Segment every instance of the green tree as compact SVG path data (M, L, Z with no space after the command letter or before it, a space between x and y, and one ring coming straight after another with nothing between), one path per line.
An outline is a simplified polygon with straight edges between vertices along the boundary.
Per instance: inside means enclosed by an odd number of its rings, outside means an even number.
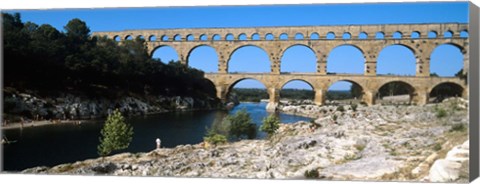
M391 82L382 86L379 90L380 97L388 96L401 95L406 94L410 94L412 90L411 86L408 85L408 84L401 82Z
M30 40L27 33L23 30L24 25L21 20L21 17L19 13L12 14L2 13L3 49L3 56L4 66L5 70L3 70L4 80L5 85L14 85L19 83L14 83L11 81L28 80L28 75L31 70L31 67L24 67L26 66L30 66L29 58L27 58L29 54L29 44Z
M351 85L350 92L352 96L352 97L361 98L362 94L362 88L358 85L353 83L353 84Z
M133 129L130 125L126 124L125 119L117 108L113 113L109 115L103 128L101 131L100 144L97 148L98 150L98 154L103 157L109 154L113 151L129 148L128 147L132 139L133 133Z
M2 29L4 37L3 47L4 51L4 83L6 87L12 87L18 90L30 90L47 95L58 92L73 91L92 97L102 96L110 98L120 96L124 94L146 94L168 96L186 96L201 99L208 99L208 105L217 105L221 102L216 96L215 87L209 80L204 78L203 72L189 67L178 62L165 64L156 59L150 58L143 39L138 39L125 41L120 44L111 38L95 36L91 36L90 30L85 22L79 19L71 19L61 32L49 24L38 25L32 22L22 23L19 13L12 14L2 13Z
M270 138L276 131L279 127L280 122L278 118L273 114L272 114L267 117L263 119L263 124L261 125L260 130L267 133Z
M358 105L356 104L352 104L351 107L352 110L355 111L357 110Z
M227 142L227 138L226 136L216 132L214 129L210 129L206 131L208 132L207 133L203 140L211 144L216 145L223 144Z
M66 36L69 38L74 40L75 41L83 42L87 41L90 35L90 30L84 21L81 20L77 18L70 20L64 28L66 31Z
M256 126L252 121L251 117L250 116L246 111L246 109L241 109L231 116L227 116L224 123L228 124L229 126L229 134L231 138L233 138L240 139L245 137L249 139L251 139L255 138L256 134Z

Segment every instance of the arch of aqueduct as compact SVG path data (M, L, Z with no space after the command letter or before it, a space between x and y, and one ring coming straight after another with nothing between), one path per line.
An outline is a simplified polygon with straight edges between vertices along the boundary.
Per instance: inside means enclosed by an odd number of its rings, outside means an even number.
M164 29L146 30L129 30L113 32L95 32L92 36L105 36L122 41L133 38L141 37L145 39L146 46L151 55L158 47L169 46L176 50L181 63L188 65L189 54L196 48L200 46L209 46L215 49L218 57L218 73L206 73L205 77L211 81L216 88L217 96L225 101L228 93L237 82L246 79L255 79L263 83L266 87L270 97L267 109L274 109L278 103L280 98L279 93L283 85L293 80L300 80L309 83L315 92L314 102L319 105L324 103L327 89L332 84L338 81L347 81L360 85L363 91L362 100L369 105L375 104L375 95L382 86L390 82L403 82L409 84L414 90L411 94L412 101L417 104L424 104L428 102L429 94L435 86L446 83L453 84L462 88L464 98L468 98L468 93L466 81L455 77L430 77L430 57L433 50L441 44L448 44L453 45L460 49L464 59L464 71L468 71L469 61L468 52L469 48L468 39L459 35L463 31L468 32L468 24L448 23L450 24L397 24L375 25L323 26L279 27L229 28ZM403 45L412 51L416 59L416 76L388 76L376 74L377 57L382 49L391 45ZM253 45L261 48L269 55L271 73L228 73L228 62L233 53L239 48ZM353 74L327 74L327 60L329 52L340 45L353 45L362 52L365 61L363 75ZM315 73L280 73L280 60L285 50L294 45L302 45L308 47L315 53L317 60ZM295 39L295 36L301 34L305 39ZM327 33L336 35L333 39L327 37ZM451 37L444 37L444 33L451 33ZM428 37L430 32L435 33L435 37ZM348 34L350 38L342 38L343 34ZM376 38L376 34L382 34L383 38ZM286 39L281 39L280 35L287 35ZM310 35L318 35L318 39L314 39ZM401 38L393 37L394 34L401 35ZM413 33L420 36L416 38L412 38ZM359 38L360 34L368 37Z

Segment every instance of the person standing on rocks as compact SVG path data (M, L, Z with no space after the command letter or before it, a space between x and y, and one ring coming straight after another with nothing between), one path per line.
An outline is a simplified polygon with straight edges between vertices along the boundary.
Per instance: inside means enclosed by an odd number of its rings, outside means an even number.
M156 144L157 148L155 149L160 149L161 141L158 137L156 140Z
M21 125L21 129L23 129L24 124L24 120L22 116L20 119L21 123L20 121Z

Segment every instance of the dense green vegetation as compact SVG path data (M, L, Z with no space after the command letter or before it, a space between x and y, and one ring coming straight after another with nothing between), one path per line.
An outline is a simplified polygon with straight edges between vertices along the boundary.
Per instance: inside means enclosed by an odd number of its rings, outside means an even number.
M304 173L305 178L310 179L314 179L319 177L320 176L318 170L316 169L312 169L310 170L306 170Z
M103 128L101 131L100 143L98 147L98 154L103 157L109 155L113 151L120 150L128 148L129 145L132 139L133 133L133 129L131 125L126 124L125 119L117 108L113 113L109 115Z
M253 122L250 116L246 111L246 109L244 109L237 111L234 115L230 115L225 118L224 123L229 125L229 134L230 138L235 139L242 139L246 138L251 139L255 138L256 134L256 130L257 128L255 124Z
M392 82L386 84L379 89L379 97L390 96L401 95L408 94L412 93L414 89L408 84L407 83L399 82Z
M230 99L232 100L234 99L239 101L258 102L262 99L268 99L269 97L268 93L267 93L266 89L252 88L234 88L230 94ZM352 99L356 96L359 100L362 93L362 89L353 84L351 90L328 91L326 98L330 100L335 100ZM304 100L308 99L313 100L314 98L314 91L310 90L300 89L282 89L280 92L280 97L283 99Z
M449 97L453 97L458 96L456 97L462 96L463 90L463 89L458 87L454 85L446 84L442 84L444 85L440 85L436 86L432 91L431 90L430 97L437 97L437 99L442 100L445 98Z
M346 90L332 90L327 92L326 99L331 100L340 100L349 99L353 99L354 97L350 91Z
M282 89L280 92L280 97L282 98L289 99L304 100L309 99L313 100L315 94L313 90L299 89Z
M267 93L266 89L252 88L235 88L230 92L229 97L231 100L235 100L243 102L247 101L248 102L260 102L261 99L268 99L269 97L268 93Z
M203 140L211 144L216 146L217 145L224 144L228 141L226 136L215 132L213 129L209 129L211 130L208 130L206 135Z
M413 88L408 84L401 82L392 82L380 87L378 95L379 97L390 96L409 94L413 93ZM445 98L448 97L461 96L462 94L462 89L457 86L453 85L447 83L447 84L437 86L437 87L433 89L430 95L430 97L437 97L440 101ZM467 84L467 79L468 73L464 74L463 69L460 69L454 76L464 80L465 84ZM437 73L433 72L429 75L432 77L440 77ZM394 75L392 74L387 74L390 75Z
M258 102L262 99L268 99L269 97L266 89L252 88L234 88L230 94L230 100L234 99L240 101ZM414 89L410 85L406 83L400 82L392 82L384 85L380 88L377 95L381 98L387 96L403 95L412 93ZM350 90L331 90L327 92L326 97L327 100L338 100L353 99L355 98L360 100L362 98L363 92L362 88L358 85L352 83ZM309 99L314 100L314 90L296 89L282 89L280 92L280 98L285 99L302 100ZM455 96L462 96L462 89L455 86L446 84L447 85L440 85L435 88L430 95L432 97L440 96L444 98L444 97Z
M266 89L254 88L234 88L230 94L230 98L235 98L239 101L258 102L262 99L267 99L270 97L269 96ZM312 90L298 89L281 89L280 94L281 98L288 99L302 100L309 99L313 99L314 97L314 93Z
M260 130L267 133L270 138L276 131L279 128L280 122L279 118L273 114L272 114L262 120L262 124L260 128Z
M81 19L73 19L64 26L64 31L60 31L47 24L40 25L30 22L23 23L19 14L8 14L2 13L3 20L4 56L4 87L11 87L21 90L33 90L43 93L61 92L68 91L72 93L79 92L87 95L112 97L126 93L161 95L174 95L200 97L215 97L215 89L210 82L203 78L203 72L183 65L178 62L172 62L165 64L156 59L151 59L148 54L143 40L139 38L119 44L113 40L102 37L92 37L88 26Z
M229 140L252 139L256 137L257 131L257 127L253 122L250 116L246 111L246 109L242 109L238 111L233 115L229 115L224 118L221 122L214 122L211 127L207 131L207 133L203 140L214 144L223 143L225 137Z

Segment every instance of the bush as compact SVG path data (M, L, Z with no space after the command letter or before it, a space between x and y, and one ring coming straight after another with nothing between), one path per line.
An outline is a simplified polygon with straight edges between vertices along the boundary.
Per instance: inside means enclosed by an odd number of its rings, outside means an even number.
M338 116L334 114L332 117L333 120L336 121L338 117Z
M111 153L112 151L124 149L128 148L129 145L132 139L133 133L133 128L125 123L125 119L117 108L113 113L108 116L105 125L101 131L100 144L97 148L98 150L98 154L103 157Z
M338 106L337 109L337 111L344 112L345 110L343 106Z
M272 114L267 117L263 119L263 123L261 127L260 126L260 130L267 133L270 138L276 131L279 127L280 121L274 114Z
M442 148L441 144L438 143L436 144L435 145L433 148L434 151L438 151L442 149Z
M319 173L317 169L313 169L311 170L307 170L304 172L304 176L307 178L317 178L319 177Z
M207 133L203 140L209 138L213 138L215 134L221 135L227 139L225 140L230 140L241 139L245 138L252 139L256 137L257 129L256 125L252 123L252 121L249 115L244 108L233 115L229 115L225 117L222 121L214 121L209 130L207 127ZM214 139L221 139L218 136Z
M216 145L223 144L227 142L227 137L223 135L216 133L213 131L209 131L206 137L204 137L204 141L205 141L211 144Z
M439 109L437 109L436 114L437 119L438 118L442 118L446 116L447 114L446 110L445 110L441 108Z
M351 107L352 110L355 111L356 111L356 110L358 106L357 104L352 104Z
M355 160L357 160L361 158L361 156L358 156L354 154L348 154L344 156L344 162Z
M364 150L366 146L362 144L355 144L354 146L357 150L361 152L362 151Z
M246 111L246 109L244 109L237 111L234 115L230 116L227 116L223 123L227 123L229 132L228 130L229 135L231 138L240 139L245 137L249 139L252 139L256 137L256 126L252 121L251 117L250 116Z
M456 124L452 125L451 130L450 128L450 132L457 131L464 131L466 129L464 124L460 123L461 124Z

